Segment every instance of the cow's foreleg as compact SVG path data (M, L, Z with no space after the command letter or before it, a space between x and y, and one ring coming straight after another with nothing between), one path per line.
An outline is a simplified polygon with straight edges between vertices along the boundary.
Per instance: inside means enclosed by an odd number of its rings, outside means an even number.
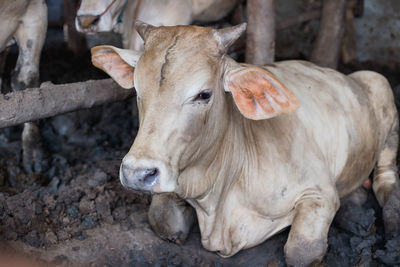
M19 48L19 53L16 66L13 72L11 84L13 91L17 91L22 90L28 87L39 87L39 65L41 50L43 46L45 38L47 25L47 9L44 0L32 0L29 5L14 36ZM24 123L24 128L22 136L23 158L23 163L25 171L30 172L41 172L47 164L44 158L44 154L41 142L40 133L38 126L34 122Z
M290 266L306 266L317 260L322 260L327 248L327 238L330 225L339 206L339 199L334 188L330 188L331 193L327 190L316 195L309 195L305 196L296 203L294 214L294 218L292 224L288 239L284 249L285 253L286 261Z
M193 208L175 194L171 193L166 193L158 195L154 195L150 207L148 214L148 217L150 224L155 232L162 238L176 243L181 244L185 241L195 220L195 213Z
M378 160L374 171L374 175L372 185L375 195L379 203L384 208L382 213L384 222L386 239L390 239L400 235L400 185L396 163L397 151L399 139L399 131L398 120L396 119L393 125L392 130L387 139L383 148L378 157Z

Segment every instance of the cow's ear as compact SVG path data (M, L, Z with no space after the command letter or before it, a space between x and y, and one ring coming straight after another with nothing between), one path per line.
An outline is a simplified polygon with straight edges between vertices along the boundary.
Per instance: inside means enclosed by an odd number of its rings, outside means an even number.
M229 70L227 70L224 76L224 87L225 91L231 92L238 108L245 117L254 120L268 119L282 114L291 112L298 108L299 104L297 98L292 91L288 89L285 85L269 72L259 67L243 67L239 65L239 67Z
M122 87L126 89L130 89L134 87L134 69L140 57L141 53L136 51L125 49L121 49L111 46L96 46L91 49L92 57L92 61L93 65L100 69L104 71L109 75Z

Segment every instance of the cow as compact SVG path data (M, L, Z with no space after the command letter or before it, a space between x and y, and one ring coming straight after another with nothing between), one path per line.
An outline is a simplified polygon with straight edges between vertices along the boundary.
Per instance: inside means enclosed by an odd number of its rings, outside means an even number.
M373 169L373 190L379 203L383 208L386 236L397 236L400 231L400 191L396 162L399 122L390 85L382 75L369 71L360 71L347 75L303 61L290 60L259 66L238 63L225 53L246 29L246 24L220 29L191 26L156 27L137 21L136 28L145 41L144 51L123 50L110 46L92 47L92 61L95 66L105 71L124 88L136 88L140 127L133 145L122 161L120 169L120 181L126 188L154 193L148 216L150 223L161 237L181 241L193 220L189 208L194 206L199 224L202 246L224 257L230 257L239 251L259 244L287 227L291 226L284 250L287 264L297 266L304 266L323 258L327 248L328 230L342 199L350 196L360 188Z
M3 72L4 62L6 58L8 47L15 42L17 43L19 50L18 58L11 79L11 89L14 91L19 91L29 87L39 87L39 65L41 52L45 39L47 27L47 7L44 0L15 0L11 1L5 0L0 0L0 17L2 22L0 28L0 52L2 53L0 65L2 67L0 72ZM43 149L41 140L40 131L37 124L33 122L29 122L24 124L22 136L23 160L23 165L24 169L27 173L36 172L42 172L46 166L46 155Z
M88 33L106 32L114 30L122 34L123 47L135 50L141 50L143 46L143 41L134 29L134 21L138 19L154 25L163 25L167 26L178 25L187 25L194 21L205 22L216 21L227 15L239 1L235 0L136 0L82 0L79 8L77 12L76 23L76 28L79 32Z

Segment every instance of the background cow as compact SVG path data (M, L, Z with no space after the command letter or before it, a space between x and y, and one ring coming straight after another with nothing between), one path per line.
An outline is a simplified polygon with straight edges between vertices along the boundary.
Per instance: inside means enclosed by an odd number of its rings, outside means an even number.
M255 246L291 224L291 229L284 249L288 265L303 266L322 258L326 251L328 230L342 198L358 190L374 168L373 189L384 213L386 233L389 238L399 234L399 184L396 165L399 123L391 89L385 77L373 72L362 71L346 76L335 71L301 61L285 61L261 67L239 64L226 55L227 48L245 31L245 25L219 30L194 26L156 27L140 23L136 27L146 42L144 53L103 46L92 49L92 63L108 73L124 88L136 87L140 119L140 128L134 143L122 162L120 172L121 183L128 188L156 193L173 192L190 203L196 210L204 247L225 257L231 256L243 249ZM169 222L190 223L185 217L188 208L179 200L162 194L153 201L149 219L171 236L180 234L171 232L179 227L169 227Z
M7 52L7 47L15 41L18 45L19 51L18 59L12 75L11 86L13 91L17 91L22 90L28 87L39 87L39 64L42 47L45 39L47 27L47 8L44 0L14 0L16 1L0 0L0 17L1 21L0 30L0 51L2 51L0 66L3 68ZM23 165L26 172L41 172L47 164L41 142L40 132L37 124L30 122L24 124L24 129L22 134L23 158ZM0 72L4 71L1 68Z
M130 49L141 50L143 46L143 41L134 29L134 23L136 19L155 25L187 25L194 21L207 22L218 20L225 16L231 11L238 1L236 0L164 0L162 1L156 0L82 0L77 13L76 22L76 27L79 32L90 33L105 32L114 30L121 33L123 38L123 46Z

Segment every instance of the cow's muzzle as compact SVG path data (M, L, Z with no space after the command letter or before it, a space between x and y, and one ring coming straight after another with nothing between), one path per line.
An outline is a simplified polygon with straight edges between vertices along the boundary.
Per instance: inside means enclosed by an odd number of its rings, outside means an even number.
M86 15L80 15L76 17L77 27L78 31L80 31L86 33L93 33L97 32L98 25L101 17L97 15L98 16Z
M147 191L153 193L175 192L174 191L177 187L177 178L171 170L171 166L160 160L149 157L142 156L138 158L133 155L128 154L123 158L120 170L120 180L123 186L127 188L142 191Z
M130 189L145 191L150 191L158 184L159 176L160 172L158 168L133 168L125 164L121 164L120 177L122 185Z

